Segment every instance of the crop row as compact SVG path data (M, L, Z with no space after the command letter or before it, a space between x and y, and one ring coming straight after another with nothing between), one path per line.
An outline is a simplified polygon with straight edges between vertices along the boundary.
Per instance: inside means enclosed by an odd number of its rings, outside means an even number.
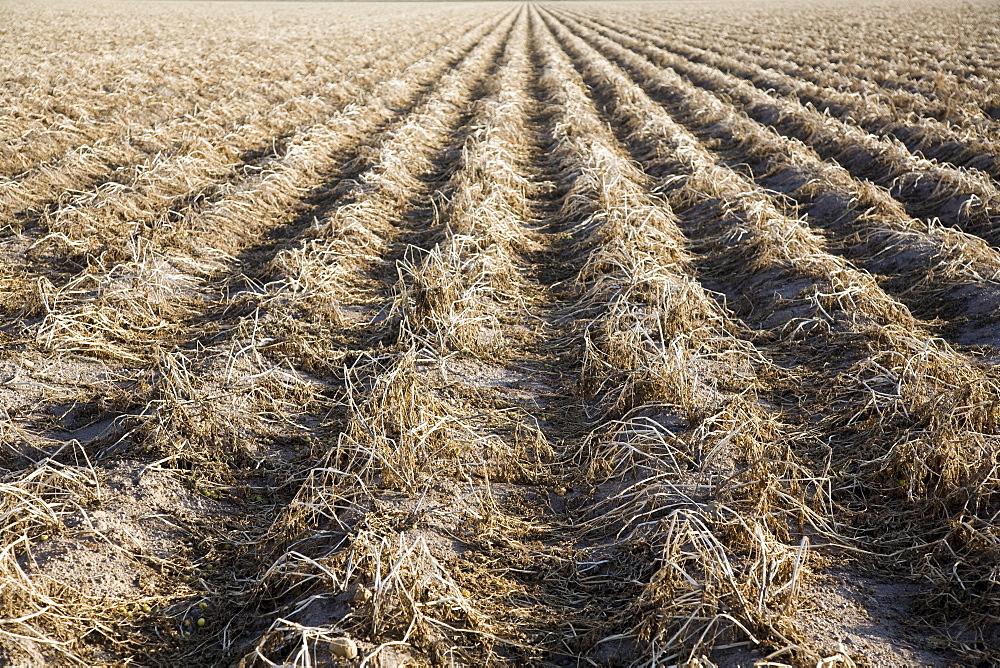
M96 356L118 362L110 382L99 383L99 391L106 395L149 383L128 401L136 410L127 428L156 459L145 475L196 466L196 477L213 489L233 479L224 473L230 464L256 457L272 466L283 465L277 455L239 442L247 429L258 429L261 435L294 434L295 416L322 401L322 386L260 356L259 310L240 311L245 294L213 296L213 283L235 258L220 252L209 268L181 255L166 255L170 247L154 239L126 260L107 269L99 262L43 300L42 318L25 320L26 313L10 313L33 328L38 345L60 356L72 353ZM429 54L391 74L369 94L369 99L310 129L269 169L212 203L213 221L190 227L212 237L218 247L223 216L239 217L243 245L298 213L302 194L322 183L327 164L345 160L400 111L417 105L454 114L452 97L469 93L469 78L491 53L483 37L490 34L494 43L503 38L495 19L481 19L457 39L448 34ZM47 540L52 533L65 533L69 518L82 510L81 504L103 493L109 467L102 465L97 472L60 443L17 428L4 433L12 473L6 515L5 569L22 575L5 583L4 610L10 610L4 632L14 647L31 654L38 647L73 660L67 648L79 622L111 638L117 610L94 606L94 595L78 584L52 599L46 575L32 577L22 572L17 559L22 542ZM187 593L186 574L205 563L197 559L191 565L176 561L178 545L168 550L169 562L129 544L121 555L141 573L158 564L163 576L174 583L174 592L145 600L164 607ZM236 319L205 331L198 314L223 313L233 307ZM73 530L45 546L58 554L71 549L81 534ZM425 131L425 113L399 129L401 143ZM246 226L238 201L250 203L261 221L257 230ZM424 99L443 74L454 82L441 93ZM450 71L475 46L477 55L470 65ZM184 635L183 625L165 632L179 639ZM115 455L115 445L100 453L102 460ZM179 344L179 351L158 347ZM195 346L186 352L185 337ZM254 414L252 422L239 417Z
M103 157L112 164L122 164L120 155L127 147L154 153L197 134L198 127L233 123L256 110L268 109L303 93L317 106L345 99L338 76L368 66L400 48L399 42L387 47L372 33L345 25L332 35L327 28L303 35L299 20L286 18L271 25L266 48L261 48L261 33L241 31L239 20L215 19L233 28L217 31L211 42L196 46L184 23L169 11L157 16L132 8L111 20L106 16L91 22L89 50L68 64L64 41L48 16L32 16L35 25L24 27L21 13L11 17L22 29L2 36L8 58L5 113L0 118L0 176L9 179L46 166L74 165L84 144L94 152L91 162ZM460 20L449 11L415 19L436 23ZM186 26L197 25L204 17L196 10ZM386 22L386 30L400 30L403 20ZM164 54L164 39L175 45ZM258 15L255 20L267 23L268 17Z
M855 91L898 108L903 113L910 111L966 128L987 137L996 137L996 89L992 70L999 64L995 44L995 26L989 18L992 8L982 5L960 9L923 7L903 17L892 17L893 29L883 29L888 19L887 8L841 7L803 17L816 9L783 12L779 19L767 8L747 11L722 8L708 16L696 16L682 10L671 22L653 15L651 24L672 40L711 50L738 50L766 67L824 86ZM897 37L904 23L910 37L903 45ZM970 29L969 15L977 18L975 30ZM879 62L881 67L871 67L872 62Z

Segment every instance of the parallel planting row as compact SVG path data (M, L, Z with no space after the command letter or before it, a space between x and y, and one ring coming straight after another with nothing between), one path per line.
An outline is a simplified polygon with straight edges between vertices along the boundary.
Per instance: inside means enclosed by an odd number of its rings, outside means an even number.
M57 3L12 9L13 25L0 34L10 56L0 131L0 662L16 664L465 665L859 665L998 662L1000 493L1000 231L995 79L1000 22L992 6L964 6L821 5L501 4L379 5L330 4L128 5L129 11ZM861 25L868 39L847 45Z

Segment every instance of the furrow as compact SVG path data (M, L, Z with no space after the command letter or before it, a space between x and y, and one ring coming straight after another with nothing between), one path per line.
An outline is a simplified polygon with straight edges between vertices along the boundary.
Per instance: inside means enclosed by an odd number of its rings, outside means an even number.
M19 280L27 303L12 315L20 319L26 312L42 318L31 326L35 339L45 349L64 352L83 352L135 362L154 352L143 346L152 340L175 341L210 308L212 294L227 276L234 278L245 268L234 256L280 225L297 217L303 196L320 188L350 153L398 113L416 103L431 85L497 24L488 21L440 51L425 57L374 89L363 103L349 106L322 125L312 126L289 143L282 158L271 163L267 171L251 178L173 224L154 230L148 239L139 232L129 236L130 242L106 259L98 256L94 265L58 286L44 279L31 283ZM134 299L136 289L142 290L145 300Z
M314 43L311 53L306 53L301 36L277 49L257 50L254 41L236 33L224 36L231 51L210 53L207 62L197 62L198 53L169 52L181 62L171 62L172 70L163 71L151 66L164 57L153 40L97 56L98 63L72 62L79 75L69 82L58 74L59 65L67 67L60 54L53 54L53 72L39 71L36 51L28 58L14 56L9 63L12 87L18 89L20 104L9 108L11 113L0 117L0 131L7 131L0 141L0 176L11 178L37 169L82 167L80 150L93 145L92 158L103 157L118 165L124 150L111 151L117 143L127 147L135 138L154 139L158 128L201 117L214 108L236 100L270 106L311 88L317 93L337 95L329 75L349 71L344 65L360 69L376 51L370 38L340 28L340 34L307 34ZM217 80L205 81L201 69L207 66L226 74ZM297 29L293 24L276 26L274 39ZM139 33L165 27L147 17ZM143 21L142 13L123 12L125 21ZM194 26L208 17L195 9L190 18ZM386 21L386 30L395 30L401 21ZM23 112L27 101L34 100L31 115ZM298 73L288 66L297 61L302 67ZM391 44L388 50L399 50L399 44ZM259 72L268 72L271 77L262 77Z
M994 530L992 511L998 486L998 421L993 407L1000 406L1000 381L995 370L979 365L926 333L905 307L881 290L870 275L829 254L801 222L784 217L752 182L717 163L701 144L584 41L557 26L565 45L591 67L587 81L612 108L616 121L629 128L637 141L633 146L649 174L656 175L700 253L699 264L731 295L737 295L746 321L787 365L803 359L814 365L824 357L842 361L812 374L810 389L793 391L794 402L776 397L790 415L831 435L832 488L843 529L851 528L867 548L887 554L927 584L921 596L928 606L946 605L951 634L966 624L979 630L993 618L998 601L977 589L959 597L955 581L986 583L992 570L980 565L993 548L978 537ZM934 611L921 619L929 627L942 621ZM956 522L976 527L972 535L955 530ZM950 646L966 652L961 637L953 637Z
M161 152L141 163L115 172L116 176L91 190L76 193L79 184L59 181L60 195L54 195L48 184L29 197L36 204L56 196L61 201L44 214L44 227L0 240L0 252L7 260L0 272L0 293L3 297L3 310L9 315L28 316L45 309L45 295L56 292L79 277L82 262L85 274L100 273L117 264L137 263L153 249L184 245L189 233L182 224L239 187L247 191L288 160L287 150L301 150L301 144L314 141L317 129L322 133L324 124L295 129L305 120L315 120L321 110L334 103L333 97L320 103L309 98L294 98L284 105L232 129L216 125L220 136L210 140L203 133L209 127L199 123L194 131L166 132L168 144L176 137L187 137L178 152ZM395 67L404 66L450 40L447 34L389 59L348 75L336 97L342 108L351 94L360 93L371 83L387 79ZM359 111L353 106L327 120L333 125ZM61 170L52 170L61 180L66 174ZM128 244L117 243L124 238L131 240Z
M176 223L195 214L201 201L220 197L212 191L225 192L241 186L254 175L280 167L284 143L293 148L324 122L302 130L297 129L305 119L286 114L284 105L269 111L266 120L258 119L238 127L214 143L208 140L196 144L191 151L141 164L130 174L121 175L93 190L76 196L45 217L49 237L40 241L43 246L50 238L65 246L69 255L87 258L100 257L102 262L113 261L128 253L124 250L108 245L103 239L129 237L148 234L148 230L166 228L176 234ZM353 81L345 82L341 109L348 99L362 97L367 93ZM428 42L415 52L417 56L451 40L443 39L436 43ZM363 82L369 71L351 74L352 79ZM241 162L242 156L253 156L263 153L252 162ZM386 63L379 63L379 71Z
M742 106L742 110L756 120L804 142L825 159L835 160L857 178L869 180L886 188L906 206L910 215L921 218L939 217L943 222L984 238L995 246L1000 242L995 233L1000 212L1000 195L995 184L985 175L972 170L952 168L912 155L901 143L876 137L858 128L806 107L795 100L778 98L759 90L750 83L710 67L692 62L660 46L660 40L634 28L612 30L600 24L595 24L598 31L647 56L657 65L676 71L697 85L716 94L721 92Z
M534 442L509 425L482 420L482 391L451 380L444 362L458 351L483 351L477 331L483 320L468 310L481 308L496 314L509 295L485 295L480 285L497 280L489 268L499 253L508 261L522 244L517 212L525 211L526 183L516 164L524 136L509 134L524 122L527 104L523 90L526 71L524 10L482 98L473 106L461 157L444 191L449 193L438 224L418 232L424 244L440 240L425 252L412 247L397 263L400 279L392 297L391 317L381 323L392 344L383 355L361 354L345 372L347 414L344 429L314 465L274 532L291 543L263 576L260 589L278 612L255 650L260 661L289 661L309 650L305 644L282 642L290 625L305 624L309 634L319 636L350 632L370 661L383 650L371 641L393 642L404 655L485 664L520 645L515 629L484 614L467 587L485 595L482 585L467 577L466 555L457 546L505 520L495 488L513 478L536 476L526 447ZM365 254L385 254L394 236L380 231L392 222L400 194L408 193L406 172L415 162L406 150L413 138L402 134L371 178L362 179L372 190L357 190L355 199L319 228L335 234L340 230L374 230L375 242L361 241ZM310 604L324 590L352 609L352 616L341 621ZM469 85L466 73L456 73L454 83ZM428 118L411 129L437 127ZM460 358L449 363L468 373ZM317 257L335 257L324 248ZM498 591L486 597L503 599Z
M810 553L804 534L789 529L784 517L797 514L817 532L828 532L821 501L795 486L809 474L789 445L804 442L803 435L792 435L757 398L757 388L771 363L741 334L742 329L691 275L691 261L670 205L649 193L647 177L624 154L598 114L577 71L539 19L536 28L549 104L561 111L552 119L557 155L570 182L560 217L569 224L582 265L575 279L581 293L575 310L587 324L579 334L579 391L595 403L596 429L566 457L569 470L576 470L578 492L569 505L570 524L578 537L577 564L600 564L574 573L579 598L601 597L602 588L587 583L607 581L616 598L601 604L612 607L597 619L573 621L578 649L586 656L599 650L585 639L611 636L638 663L684 662L707 651L724 636L762 647L793 645L800 660L818 659L821 650L794 631L794 605L794 579Z
M897 114L906 117L916 117L941 124L955 132L968 135L978 141L992 141L996 139L998 129L995 123L973 99L963 104L941 100L904 87L897 81L894 86L885 80L879 81L868 78L866 70L856 65L849 75L833 69L821 67L815 62L807 62L804 55L780 47L780 43L766 45L772 49L758 45L757 59L763 66L826 88L841 91L853 91L861 101L874 99L895 109ZM732 49L745 49L746 45L733 36L728 36Z
M508 44L505 65L488 96L481 101L449 188L449 194L438 228L429 234L434 246L423 252L416 249L400 265L400 291L393 312L399 320L399 335L410 348L437 356L455 352L477 352L484 355L499 353L505 346L501 322L502 304L522 301L522 281L518 271L519 257L531 247L521 223L530 213L526 197L529 185L516 166L528 150L525 124L529 105L524 93L527 64L525 22L520 23L522 29Z
M582 36L628 72L644 91L669 108L671 116L714 147L713 153L729 153L729 162L742 166L749 165L757 183L792 197L811 224L821 226L845 257L878 277L888 291L922 316L948 320L947 336L958 343L996 346L992 334L1000 298L1000 254L980 238L930 222L913 219L887 191L872 184L856 180L840 165L823 161L805 145L762 126L709 93L657 67L648 60L576 22L572 24Z
M7 226L22 226L43 215L90 204L98 206L102 199L124 199L155 182L159 173L182 164L197 184L200 162L238 164L240 157L266 150L272 142L301 125L311 123L347 104L372 75L386 65L377 57L390 58L389 63L411 53L392 44L373 59L367 56L351 56L333 68L326 82L312 78L299 82L289 90L280 89L271 95L254 94L250 91L212 102L193 112L187 112L149 127L128 127L124 133L94 138L53 161L44 161L21 174L0 183L0 220ZM141 206L133 210L144 212Z
M769 69L755 62L691 44L686 41L669 40L672 51L694 62L706 65L748 81L762 91L810 104L820 112L827 113L851 123L876 136L898 139L912 152L956 166L974 169L987 173L996 181L1000 175L1000 154L993 140L971 136L966 132L957 131L936 119L918 116L909 118L901 114L890 104L880 103L870 97L825 86L773 69ZM627 23L615 22L615 26L623 26Z
M958 125L985 138L997 138L997 125L993 116L995 100L990 93L990 73L997 63L995 55L991 61L981 55L994 50L989 21L979 21L984 31L973 38L964 27L971 15L978 14L981 20L985 6L970 6L962 18L951 14L943 22L940 16L928 16L926 5L920 12L908 15L901 29L908 36L906 49L896 48L900 28L874 35L859 36L856 32L842 32L842 27L871 19L872 7L837 16L838 22L827 22L821 30L812 30L806 38L792 15L784 15L781 27L769 26L765 29L753 24L753 15L729 16L723 36L741 51L748 51L790 74L824 85L835 81L838 88L854 90L867 96L874 95L896 107ZM961 25L963 50L927 55L917 62L908 48L936 42L936 47L958 35L933 34L943 28L950 31ZM966 57L978 50L975 64L969 63L959 77L947 71L955 56ZM719 38L719 31L697 20L692 37L707 41ZM677 33L658 21L657 29L673 36ZM884 63L884 67L872 68L867 65L877 59ZM884 15L871 22L873 26L886 23ZM841 29L830 30L831 23Z
M73 639L74 629L97 626L119 653L173 663L222 657L239 649L223 624L210 639L193 647L189 641L192 610L199 611L199 601L212 600L230 613L249 592L245 578L260 573L262 553L254 540L268 531L260 522L277 509L266 501L287 496L286 483L274 484L271 475L294 480L296 467L315 464L301 448L305 428L323 434L323 415L339 411L329 379L311 377L291 367L274 340L262 340L266 326L259 312L244 313L225 339L192 351L159 352L150 366L139 365L130 376L139 378L136 399L147 401L128 432L114 443L73 441L36 464L10 474L10 499L19 489L21 502L8 510L15 533L5 532L4 567L21 575L4 586L4 618L3 636L22 651L71 660L84 646ZM114 604L96 608L87 582L74 580L55 591L45 577L20 566L25 554L44 549L50 561L71 556L84 528L101 546L116 541L87 505L109 485L121 484L123 475L174 495L170 507L184 506L183 518L161 513L171 527L154 548L127 539L107 558L109 563L126 564L147 578L155 567L159 575L142 591L145 605L155 607L160 631L159 643L136 633ZM475 86L490 65L513 17L509 14L500 24L490 19L482 29L412 67L386 91L396 93L377 102L379 107L402 103L421 79L444 77L395 137L396 161L419 171L454 133ZM101 517L114 516L116 526L136 521L130 508L113 503ZM247 631L236 640L250 643L263 629L253 623L260 616L249 613ZM400 207L397 190L386 174L383 195ZM138 462L121 461L123 447Z

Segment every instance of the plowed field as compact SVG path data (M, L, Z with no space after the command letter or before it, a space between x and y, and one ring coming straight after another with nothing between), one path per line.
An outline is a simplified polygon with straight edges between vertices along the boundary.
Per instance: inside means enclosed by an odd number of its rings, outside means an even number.
M468 666L990 665L1000 660L1000 5L982 0L930 2L397 3L0 2L0 663L21 665Z

